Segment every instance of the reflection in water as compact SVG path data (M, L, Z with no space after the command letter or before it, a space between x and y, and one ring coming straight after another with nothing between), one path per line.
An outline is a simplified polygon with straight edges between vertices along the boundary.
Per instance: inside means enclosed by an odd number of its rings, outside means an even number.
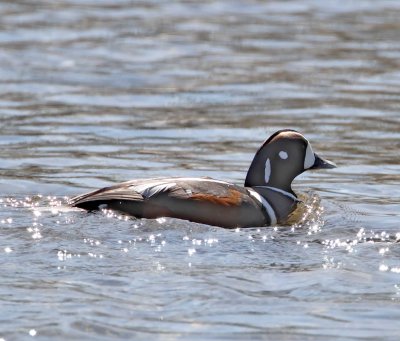
M133 339L183 339L261 339L267 334L274 339L315 340L398 338L399 311L399 171L400 124L398 90L400 86L398 24L400 4L392 1L322 2L312 0L238 2L209 1L205 3L82 1L69 0L53 2L1 2L0 53L0 147L0 254L1 338L7 340L36 337L52 339ZM277 228L243 229L232 231L172 219L136 220L109 212L90 214L65 207L67 196L134 178L166 176L206 176L241 184L257 147L272 132L282 128L298 129L308 137L315 149L340 166L329 173L307 173L297 178L295 186L303 201L287 225Z

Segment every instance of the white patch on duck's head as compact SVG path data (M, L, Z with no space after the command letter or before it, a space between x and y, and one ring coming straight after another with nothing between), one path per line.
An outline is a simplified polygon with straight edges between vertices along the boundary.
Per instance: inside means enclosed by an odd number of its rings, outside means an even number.
M307 169L313 166L315 162L315 156L311 146L310 143L307 143L307 147L305 155L304 164L304 169Z
M288 153L285 151L280 151L279 154L278 154L281 159L286 160L288 157Z
M271 168L270 159L268 158L265 163L265 168L264 179L266 184L268 184L271 174Z

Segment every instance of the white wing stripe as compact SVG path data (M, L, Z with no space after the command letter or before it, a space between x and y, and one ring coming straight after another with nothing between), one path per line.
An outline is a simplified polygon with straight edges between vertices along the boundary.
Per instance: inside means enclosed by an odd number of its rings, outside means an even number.
M152 197L153 196L162 192L164 192L177 185L175 184L177 183L148 183L150 184L146 184L135 186L133 186L133 188L136 192L140 193L143 197L148 198Z
M225 181L218 180L205 178L171 178L172 181L194 181L211 182L223 184L226 184L231 185L231 184Z
M212 179L202 178L180 178L176 177L169 180L167 179L153 179L144 183L140 184L134 184L130 187L135 191L141 194L144 198L149 198L160 193L165 192L172 188L176 186L178 181L189 181L208 182L217 183L227 185L232 185L226 182Z

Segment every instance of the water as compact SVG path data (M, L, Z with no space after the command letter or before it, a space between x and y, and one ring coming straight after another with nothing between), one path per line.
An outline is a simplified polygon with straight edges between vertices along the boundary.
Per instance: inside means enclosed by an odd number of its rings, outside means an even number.
M201 2L66 1L0 2L1 23L0 30L0 160L0 340L52 339L255 340L397 340L399 333L400 268L399 185L400 110L399 35L400 2L394 1L310 1L213 1ZM297 220L285 227L228 230L171 219L133 220L117 215L89 214L65 207L66 198L91 189L138 177L175 176L207 176L242 184L249 164L260 143L277 129L290 128L302 131L319 154L339 164L339 169L304 174L295 181L295 189L306 201Z

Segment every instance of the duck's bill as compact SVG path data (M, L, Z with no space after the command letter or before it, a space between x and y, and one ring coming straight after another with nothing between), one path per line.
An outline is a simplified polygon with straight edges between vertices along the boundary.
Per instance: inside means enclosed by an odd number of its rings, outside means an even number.
M320 157L316 154L314 154L315 158L315 162L314 162L313 166L310 167L310 169L327 169L336 168L337 166L336 164L328 160L326 160Z

